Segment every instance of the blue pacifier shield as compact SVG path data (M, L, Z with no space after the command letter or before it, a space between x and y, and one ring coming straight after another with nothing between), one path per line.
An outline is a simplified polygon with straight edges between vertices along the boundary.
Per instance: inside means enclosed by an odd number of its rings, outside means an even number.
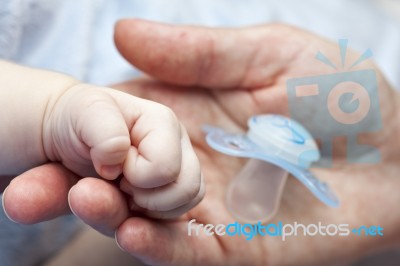
M225 154L237 157L252 158L264 161L275 165L286 170L299 180L303 184L320 200L328 206L335 207L339 207L339 200L326 183L319 180L308 170L312 162L319 160L320 154L317 146L314 140L307 130L295 121L280 115L260 115L249 118L249 131L245 134L239 134L227 133L223 129L210 126L204 126L204 130L207 134L206 139L207 143L214 149Z

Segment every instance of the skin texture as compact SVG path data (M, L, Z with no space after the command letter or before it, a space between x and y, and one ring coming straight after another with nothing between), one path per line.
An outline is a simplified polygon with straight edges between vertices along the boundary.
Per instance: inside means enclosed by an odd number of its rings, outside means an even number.
M336 209L328 208L317 200L294 178L289 178L284 190L280 209L272 222L295 223L350 224L350 227L379 225L384 228L384 237L359 237L352 235L345 237L306 237L300 236L288 238L285 242L275 237L256 237L247 242L244 237L210 236L188 237L186 224L192 219L204 224L227 224L235 220L225 208L224 199L227 186L230 180L241 168L245 161L226 156L214 151L207 146L200 126L206 123L220 126L233 131L245 131L248 116L263 113L276 113L288 115L286 80L295 77L311 76L331 73L330 69L320 65L313 57L321 49L328 58L337 58L338 50L335 44L306 32L283 25L271 25L240 29L215 29L171 26L135 20L125 20L117 23L115 39L118 49L128 61L153 77L114 86L120 90L165 104L175 112L186 128L201 164L208 191L203 201L188 213L175 220L166 221L154 220L128 213L126 201L120 196L110 197L114 193L118 194L118 187L109 185L102 180L85 178L76 183L69 192L69 204L76 215L100 231L108 233L116 229L116 238L121 248L151 265L262 265L323 265L348 262L357 257L382 248L394 246L400 239L399 225L400 213L398 206L400 195L396 192L400 186L399 172L398 125L398 97L373 63L367 60L359 69L375 69L378 77L379 96L383 128L378 134L365 135L363 139L379 148L382 158L380 164L369 165L347 164L342 152L345 142L339 138L335 143L337 153L334 168L312 169L316 176L330 184L341 200L341 207ZM33 173L43 177L45 170L41 167L16 178L11 184L16 190L17 181L19 191L28 191ZM19 194L9 188L4 196L10 204L6 207L25 213L18 200ZM46 214L31 214L37 221L61 214L50 209ZM65 191L66 184L54 184L41 189ZM350 62L360 56L354 52L348 52ZM31 196L30 201L40 206L41 199ZM53 170L58 169L59 165L48 165ZM71 180L75 178L64 174L64 178Z

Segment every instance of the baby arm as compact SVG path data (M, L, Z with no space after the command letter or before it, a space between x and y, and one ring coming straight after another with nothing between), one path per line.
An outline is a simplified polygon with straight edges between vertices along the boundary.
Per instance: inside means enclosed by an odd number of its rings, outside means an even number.
M199 163L186 132L171 110L157 103L141 99L112 89L83 84L67 76L47 71L32 69L0 61L0 101L2 108L0 115L2 126L0 130L0 175L16 175L35 166L51 161L59 161L66 167L81 176L99 176L111 180L117 178L122 172L125 181L135 190L131 193L134 204L151 212L166 212L176 209L186 209L193 206L200 201L204 194ZM155 214L152 216L164 216Z
M33 167L46 162L48 159L44 150L43 140L42 136L44 115L49 107L55 104L59 95L65 90L79 83L78 81L58 73L53 73L46 71L27 68L4 61L0 61L0 119L1 123L0 132L0 175L16 175Z

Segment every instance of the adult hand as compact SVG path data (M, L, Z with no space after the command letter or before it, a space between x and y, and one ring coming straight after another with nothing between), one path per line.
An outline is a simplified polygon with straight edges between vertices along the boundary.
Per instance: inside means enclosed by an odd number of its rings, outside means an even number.
M341 207L337 209L328 208L312 196L305 188L292 178L286 184L280 209L272 222L316 224L320 222L327 224L349 223L352 228L362 225L381 225L384 229L385 237L359 237L352 235L347 237L297 236L283 241L277 237L256 237L247 242L243 237L216 236L188 236L187 223L192 219L204 224L227 224L234 221L224 206L225 192L230 179L240 170L244 161L220 154L210 149L204 141L201 125L207 123L234 130L245 130L248 117L261 113L278 113L288 115L286 88L286 80L290 78L331 73L329 69L322 67L313 59L316 52L321 49L329 58L336 58L337 47L329 42L306 32L280 25L261 26L237 30L229 30L171 26L132 20L119 22L116 29L116 43L122 54L134 65L158 80L146 79L120 85L120 89L170 106L185 125L201 162L207 186L207 195L200 205L176 221L159 221L125 215L127 204L116 188L102 180L84 179L72 188L70 195L70 204L75 213L88 223L104 232L111 232L118 227L116 236L121 248L150 264L279 264L322 264L327 262L348 260L380 247L392 245L399 240L399 227L400 213L396 211L400 196L396 192L400 182L397 177L399 156L396 141L398 126L397 96L371 62L364 63L363 67L375 69L378 74L379 92L384 130L368 140L380 148L382 163L368 166L348 165L341 159L337 167L330 169L313 169L316 175L330 184L341 199ZM15 187L7 190L6 198L16 197L16 201L9 201L15 206L18 202ZM357 58L357 53L349 53L351 60Z

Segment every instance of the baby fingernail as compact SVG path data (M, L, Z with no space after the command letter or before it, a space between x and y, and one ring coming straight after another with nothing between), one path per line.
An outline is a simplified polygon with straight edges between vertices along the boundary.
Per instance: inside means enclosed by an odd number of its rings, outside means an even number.
M106 178L107 179L114 179L118 177L121 174L122 170L122 166L120 165L108 165L102 167L101 172L102 177Z

